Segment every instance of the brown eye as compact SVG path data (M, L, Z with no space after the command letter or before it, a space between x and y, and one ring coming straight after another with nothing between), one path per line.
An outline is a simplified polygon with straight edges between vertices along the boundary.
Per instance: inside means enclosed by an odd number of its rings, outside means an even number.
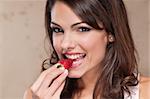
M79 27L78 30L80 32L89 32L91 29L92 28L84 27Z
M64 30L60 28L57 27L53 27L51 28L53 33L64 33Z

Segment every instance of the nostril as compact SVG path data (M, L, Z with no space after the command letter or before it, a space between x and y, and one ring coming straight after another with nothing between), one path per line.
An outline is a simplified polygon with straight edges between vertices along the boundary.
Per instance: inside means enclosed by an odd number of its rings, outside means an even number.
M63 51L64 52L65 52L69 50L74 49L76 44L75 43L74 39L71 38L71 36L64 35L64 37L61 43L61 47Z
M65 53L70 51L74 49L75 47L75 45L74 44L70 44L66 46L62 46L62 53Z

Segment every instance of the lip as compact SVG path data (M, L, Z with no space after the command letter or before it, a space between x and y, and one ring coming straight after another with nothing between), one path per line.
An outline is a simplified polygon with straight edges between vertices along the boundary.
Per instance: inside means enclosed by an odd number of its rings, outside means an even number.
M78 54L82 54L84 53L74 52L67 52L62 54L67 55L74 55Z
M72 65L71 68L71 69L81 66L82 62L83 64L84 58L80 58L75 60L74 60Z
M69 59L76 60L86 56L86 55L85 53L65 53L63 54L65 58L65 57ZM74 57L74 58L68 57L73 55L84 55L80 57L76 57L76 58ZM68 55L70 55L68 56Z

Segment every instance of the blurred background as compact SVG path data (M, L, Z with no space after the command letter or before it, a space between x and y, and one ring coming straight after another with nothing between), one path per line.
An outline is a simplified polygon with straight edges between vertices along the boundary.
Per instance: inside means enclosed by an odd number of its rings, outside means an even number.
M46 0L0 0L0 99L22 99L25 89L33 83L39 75L40 74L41 64L44 59L48 57L48 55L46 52L44 43L45 43L44 15L45 5ZM136 47L140 55L139 68L140 71L143 75L150 76L150 20L150 1L148 0L124 0L125 4L126 4L128 13L130 26L133 33L134 40L136 44Z

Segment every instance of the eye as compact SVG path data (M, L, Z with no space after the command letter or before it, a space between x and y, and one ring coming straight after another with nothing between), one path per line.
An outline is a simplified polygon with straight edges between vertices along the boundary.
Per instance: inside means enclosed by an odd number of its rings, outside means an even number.
M92 28L86 27L79 27L78 30L80 32L89 32L91 29Z
M64 30L60 28L56 27L52 27L51 29L53 33L64 33Z

